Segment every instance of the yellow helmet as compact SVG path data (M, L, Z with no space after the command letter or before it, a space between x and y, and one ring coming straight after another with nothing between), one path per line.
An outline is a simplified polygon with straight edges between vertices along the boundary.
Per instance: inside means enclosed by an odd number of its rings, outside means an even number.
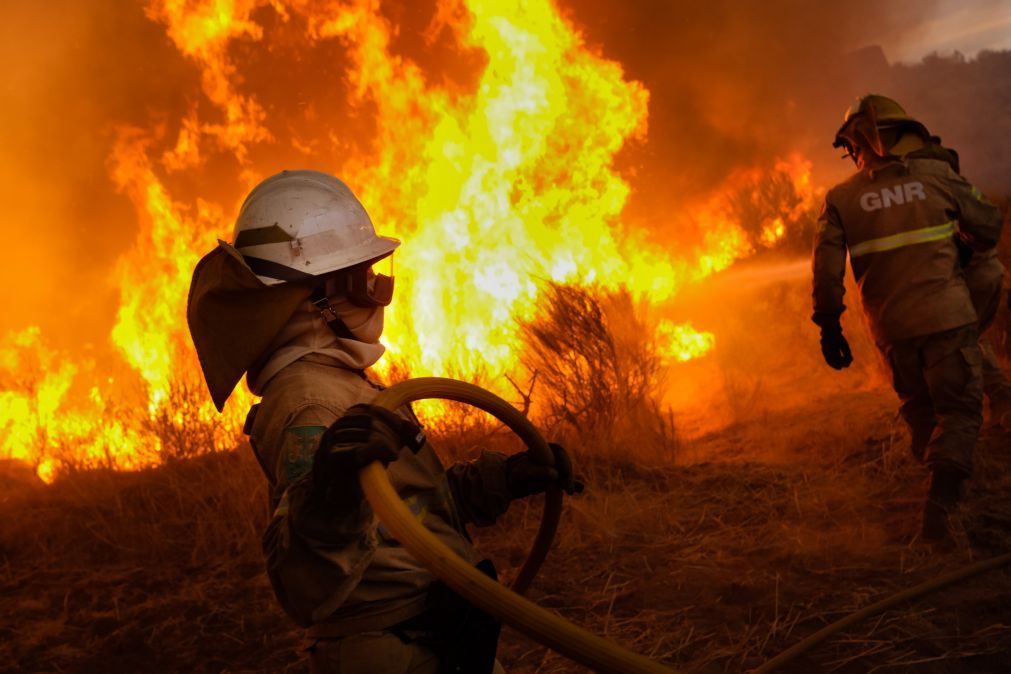
M884 156L886 151L878 134L879 129L903 125L915 126L926 137L930 135L924 125L915 118L909 115L897 101L888 97L876 94L869 94L862 97L846 111L843 123L837 132L832 147L844 147L852 156L855 145L860 144L867 146L879 156Z

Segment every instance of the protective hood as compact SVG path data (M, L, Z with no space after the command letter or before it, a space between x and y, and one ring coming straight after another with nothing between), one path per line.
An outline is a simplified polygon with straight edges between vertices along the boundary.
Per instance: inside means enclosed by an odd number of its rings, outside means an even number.
M312 291L312 285L289 283L268 286L253 273L237 250L220 240L218 247L201 259L194 270L187 305L187 321L203 374L215 406L220 411L242 376L259 361L298 309L305 304Z

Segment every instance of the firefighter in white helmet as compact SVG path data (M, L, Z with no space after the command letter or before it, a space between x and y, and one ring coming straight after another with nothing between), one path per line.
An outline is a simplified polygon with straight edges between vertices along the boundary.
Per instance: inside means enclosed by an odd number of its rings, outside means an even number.
M253 189L239 211L233 246L222 242L196 266L188 309L189 326L212 397L219 410L244 373L251 391L263 399L250 410L245 429L270 486L273 515L263 539L268 575L282 607L297 623L307 629L311 669L316 672L355 672L361 674L429 674L500 671L495 656L499 625L439 582L379 525L357 483L357 469L375 460L386 464L393 487L430 530L454 551L492 576L495 569L473 549L464 525L491 525L513 499L542 492L555 481L570 493L579 489L564 450L554 444L556 468L538 466L525 452L509 457L485 450L477 460L444 470L409 410L394 413L370 404L380 390L364 372L382 356L383 313L393 296L393 275L375 274L372 265L392 255L399 241L377 235L368 214L348 187L334 176L301 169L272 176Z
M999 240L1001 225L999 211L930 147L940 147L939 140L892 99L870 94L848 111L834 145L845 148L856 163L859 172L828 192L817 230L813 259L814 322L821 328L823 353L829 365L840 370L853 361L841 328L844 288L843 282L847 252L860 291L864 312L876 343L892 369L894 387L902 402L901 412L911 431L913 453L931 469L931 481L923 515L922 537L931 541L948 537L947 516L959 500L962 481L971 474L973 451L982 419L982 385L979 322L964 276L960 249L986 254Z

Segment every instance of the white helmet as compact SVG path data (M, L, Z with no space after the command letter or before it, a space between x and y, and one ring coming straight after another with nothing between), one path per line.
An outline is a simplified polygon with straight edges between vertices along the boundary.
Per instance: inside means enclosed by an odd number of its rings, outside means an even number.
M343 182L328 174L311 170L288 170L267 178L252 190L241 207L234 229L234 245L257 277L267 285L306 280L331 272L360 265L368 265L391 254L401 244L398 239L377 236L374 226L361 203Z

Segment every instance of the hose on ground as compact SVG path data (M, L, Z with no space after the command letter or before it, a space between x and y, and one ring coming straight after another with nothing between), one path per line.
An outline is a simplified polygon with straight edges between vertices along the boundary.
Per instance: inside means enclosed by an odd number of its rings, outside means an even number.
M359 477L365 495L379 519L400 543L434 575L472 603L525 635L590 668L606 674L673 674L673 670L623 648L614 642L601 638L546 610L487 577L453 552L416 519L394 490L381 464L375 462L360 470ZM540 434L518 410L497 396L474 385L449 379L432 377L409 380L385 389L375 400L375 404L391 410L417 400L435 398L452 400L472 405L490 413L516 432L527 444L536 459L551 463L553 456ZM524 589L533 578L545 557L557 527L561 504L561 490L556 488L546 493L545 514L535 544L513 587Z
M767 674L784 665L836 633L868 617L886 610L906 601L914 599L959 581L1011 563L1011 552L970 565L899 592L853 613L823 628L751 671L751 674Z

